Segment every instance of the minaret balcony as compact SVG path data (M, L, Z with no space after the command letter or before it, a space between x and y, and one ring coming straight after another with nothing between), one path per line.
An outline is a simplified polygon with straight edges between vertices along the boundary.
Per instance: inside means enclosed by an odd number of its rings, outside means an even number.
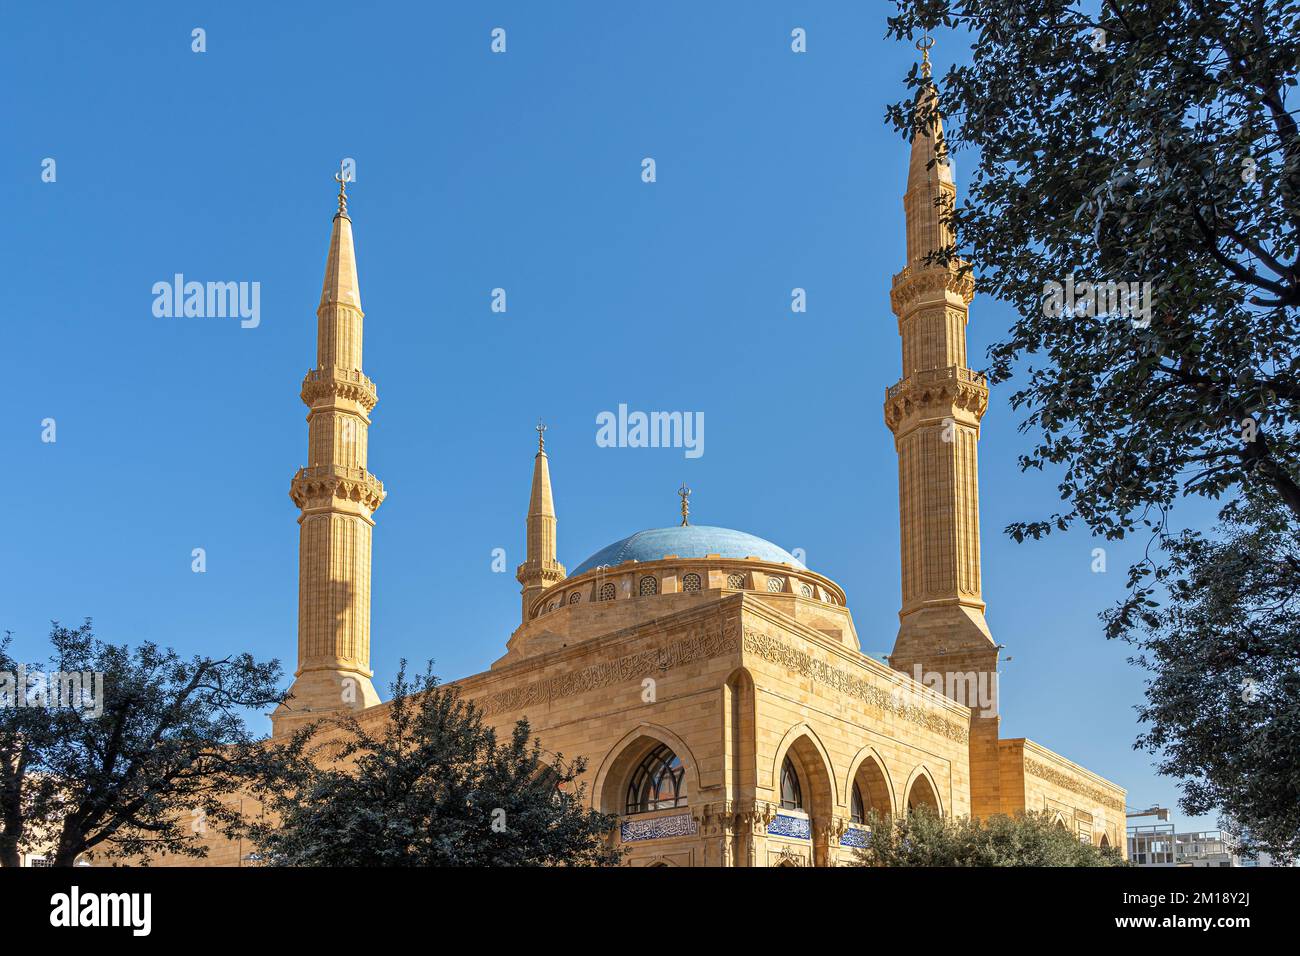
M311 408L322 400L331 401L342 400L355 402L362 407L367 414L377 405L377 390L374 382L359 370L335 367L313 369L306 374L300 393L302 401Z
M387 496L383 483L365 469L340 465L320 465L298 469L291 483L290 498L304 511L338 510L351 511L362 508L367 516L375 511Z
M978 424L987 408L989 392L986 377L981 373L959 366L919 370L886 389L884 411L886 424L897 436L902 425L911 419L926 420L950 417L957 419L971 419L971 424Z
M890 295L892 312L901 319L912 307L919 303L945 299L951 296L953 305L968 306L974 295L974 279L968 263L962 260L954 260L945 267L939 264L918 268L906 267L893 276Z

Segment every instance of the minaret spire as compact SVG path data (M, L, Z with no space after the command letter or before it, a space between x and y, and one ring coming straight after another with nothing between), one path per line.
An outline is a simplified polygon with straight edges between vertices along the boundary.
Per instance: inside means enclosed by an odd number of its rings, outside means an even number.
M273 714L274 734L281 735L323 714L366 707L380 702L371 682L370 651L371 554L373 514L385 497L384 486L367 470L369 415L378 401L374 384L362 371L363 321L351 222L346 206L346 175L342 169L334 177L339 183L338 210L334 216L320 301L317 311L317 364L305 377L300 396L308 408L308 465L298 470L291 483L290 496L300 509L298 663L291 698Z
M930 76L929 51L934 41L927 36L920 44L923 82L916 99L917 127L912 137L905 203L907 266L893 278L891 300L902 342L902 378L886 390L884 417L894 436L899 462L902 602L898 635L890 660L891 666L908 674L982 675L983 686L996 688L997 650L985 621L980 569L977 452L981 421L989 395L983 376L967 368L965 329L974 288L965 262L933 262L932 255L953 246L953 236L945 215L955 204L956 188L946 159L937 90ZM971 759L973 813L997 812L997 719L982 702L972 720ZM970 686L960 681L946 680L946 686Z
M547 426L539 421L536 427L538 434L538 448L534 461L531 492L526 524L526 560L517 568L517 578L522 586L522 621L526 623L530 619L529 606L543 590L567 577L567 571L557 558L556 518L544 436Z

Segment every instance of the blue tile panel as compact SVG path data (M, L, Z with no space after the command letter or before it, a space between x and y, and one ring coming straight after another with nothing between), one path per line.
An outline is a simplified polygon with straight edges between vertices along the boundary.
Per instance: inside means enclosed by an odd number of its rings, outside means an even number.
M852 825L844 833L839 841L841 846L859 848L864 848L869 844L870 838L870 830L864 827Z
M768 826L767 834L797 839L811 839L811 830L809 818L779 813Z
M697 832L696 822L690 813L651 818L632 818L623 821L620 826L620 838L623 843L692 835Z

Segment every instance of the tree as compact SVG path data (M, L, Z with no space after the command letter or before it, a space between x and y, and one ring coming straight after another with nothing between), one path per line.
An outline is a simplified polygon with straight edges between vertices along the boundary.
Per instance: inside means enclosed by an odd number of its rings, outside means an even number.
M1229 506L1214 538L1188 530L1169 543L1170 561L1154 573L1169 598L1164 607L1143 613L1140 664L1154 672L1140 716L1147 727L1138 744L1161 757L1161 772L1185 777L1181 807L1190 814L1218 812L1247 826L1240 832L1245 853L1266 850L1286 863L1300 853L1300 777L1296 756L1300 746L1300 523L1278 503L1259 502L1246 506Z
M71 866L84 853L97 849L115 858L148 853L204 857L206 827L232 825L240 815L221 799L240 787L239 769L254 766L253 756L262 751L245 726L243 711L278 704L282 699L279 662L257 663L248 654L217 660L200 656L185 662L173 651L146 642L133 650L100 642L88 621L74 629L52 624L48 668L21 667L8 652L9 634L0 644L0 866L18 866L20 847L49 843L52 866Z
M938 108L951 122L940 156L970 147L980 151L963 203L949 212L957 241L938 258L978 263L977 289L1015 304L1018 316L1008 338L991 349L991 380L1006 381L1023 359L1027 380L1010 399L1042 436L1021 466L1066 465L1059 487L1068 508L1050 518L1013 525L1012 534L1037 536L1081 519L1094 532L1120 538L1184 492L1216 496L1233 487L1263 487L1300 517L1298 421L1300 346L1295 320L1300 294L1297 242L1300 223L1300 134L1285 99L1300 70L1300 6L1273 0L1104 0L1096 16L1065 0L896 0L902 13L889 21L890 34L903 39L936 22L968 29L973 37L973 63L950 68L940 85ZM1047 285L1079 282L1151 283L1151 318L1116 314L1123 297L1098 315L1096 297L1062 309ZM887 114L899 130L928 129L933 109L893 105ZM914 87L929 82L914 68L907 81Z
M1293 538L1300 512L1300 247L1300 135L1289 96L1300 72L1300 5L1284 0L1103 0L1096 4L1051 0L898 0L889 35L908 40L940 25L966 31L972 39L972 62L946 70L934 109L928 98L892 105L886 116L902 133L929 129L936 108L949 119L948 136L937 144L941 162L960 149L979 152L962 203L943 211L956 239L933 259L962 271L977 263L976 289L1013 304L1017 317L1006 338L990 349L991 382L1024 376L1010 399L1036 443L1019 461L1023 470L1059 466L1060 512L1013 523L1007 530L1018 541L1081 524L1094 534L1115 540L1136 533L1150 536L1149 555L1129 570L1130 596L1105 615L1107 636L1139 643L1160 634L1146 658L1159 674L1143 718L1156 722L1138 743L1168 753L1161 769L1200 781L1186 790L1185 811L1230 799L1244 812L1274 812L1300 795L1300 749L1294 742L1274 756L1276 772L1260 774L1248 762L1213 753L1194 712L1206 676L1163 652L1191 634L1177 622L1198 617L1214 627L1257 618L1267 604L1258 595L1224 586L1211 609L1187 588L1164 588L1173 575L1210 588L1223 570L1208 562L1235 552L1250 535ZM1227 500L1228 539L1196 545L1170 531L1170 510L1187 495ZM1241 819L1278 848L1293 844L1295 817ZM1254 731L1286 740L1294 716L1255 710ZM1239 649L1240 667L1272 667L1290 652ZM1300 589L1300 569L1281 561L1270 566L1279 591ZM930 81L914 68L907 82L917 89ZM1212 637L1232 643L1233 630ZM1247 805L1232 794L1254 793Z
M515 725L508 742L499 742L493 729L484 725L477 707L440 685L430 671L408 682L404 661L394 685L390 709L375 728L351 715L305 727L270 755L275 765L253 788L268 810L267 819L251 824L247 832L266 864L294 866L478 866L613 865L621 856L608 841L614 818L584 807L585 786L575 783L586 767L582 758L567 764L559 754L547 759L524 720Z
M866 846L857 852L857 865L884 867L916 866L947 867L1047 866L1062 867L1127 865L1117 850L1083 843L1045 811L1009 816L1000 814L980 819L941 817L924 807L896 817L873 815L869 822L871 830Z

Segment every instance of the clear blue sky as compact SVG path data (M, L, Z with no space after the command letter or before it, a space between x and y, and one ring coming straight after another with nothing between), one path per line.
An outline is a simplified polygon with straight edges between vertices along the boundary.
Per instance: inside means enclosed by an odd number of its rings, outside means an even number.
M315 319L340 157L357 160L351 203L366 318L365 370L379 385L369 461L390 492L374 531L373 656L377 686L386 690L400 659L433 659L444 679L480 671L501 654L519 615L517 581L537 417L546 418L562 560L571 567L616 537L675 522L679 482L694 486L693 519L749 531L793 550L846 588L865 652L880 656L892 647L899 596L896 460L881 403L902 364L888 281L902 265L906 147L882 120L916 51L884 39L886 3L472 3L19 5L7 11L0 61L5 88L0 183L9 219L3 250L8 297L0 369L7 387L0 451L12 484L0 548L0 627L14 631L19 652L38 654L50 623L92 616L103 639L168 643L186 654L247 650L294 665L298 515L286 492L307 451L300 379L314 361ZM1015 457L1026 448L1004 386L995 390L980 442L984 578L990 628L1012 657L1003 676L1003 736L1029 736L1129 788L1131 806L1174 802L1176 789L1132 749L1143 676L1101 633L1096 613L1120 595L1134 545L1109 546L1109 574L1090 572L1092 539L1081 533L1018 546L1001 529L1056 507L1054 475L1021 475ZM261 327L244 330L232 319L155 319L150 288L179 272L192 279L261 282ZM680 449L597 448L595 415L618 407L705 413L705 455L688 461ZM968 331L973 365L1010 322L1006 306L977 298ZM944 36L933 54L941 70L966 51ZM507 54L489 52L491 28L507 29ZM792 28L807 29L808 54L790 52ZM807 289L808 313L790 313L793 287ZM508 313L489 310L492 288L507 289ZM192 548L207 549L207 573L191 573ZM491 550L506 548L509 571L491 572ZM207 53L191 53L192 28L207 30ZM44 418L57 419L57 443L40 442ZM657 160L657 183L640 181L645 156ZM41 182L43 158L57 160L57 182ZM959 188L971 157L956 157Z

